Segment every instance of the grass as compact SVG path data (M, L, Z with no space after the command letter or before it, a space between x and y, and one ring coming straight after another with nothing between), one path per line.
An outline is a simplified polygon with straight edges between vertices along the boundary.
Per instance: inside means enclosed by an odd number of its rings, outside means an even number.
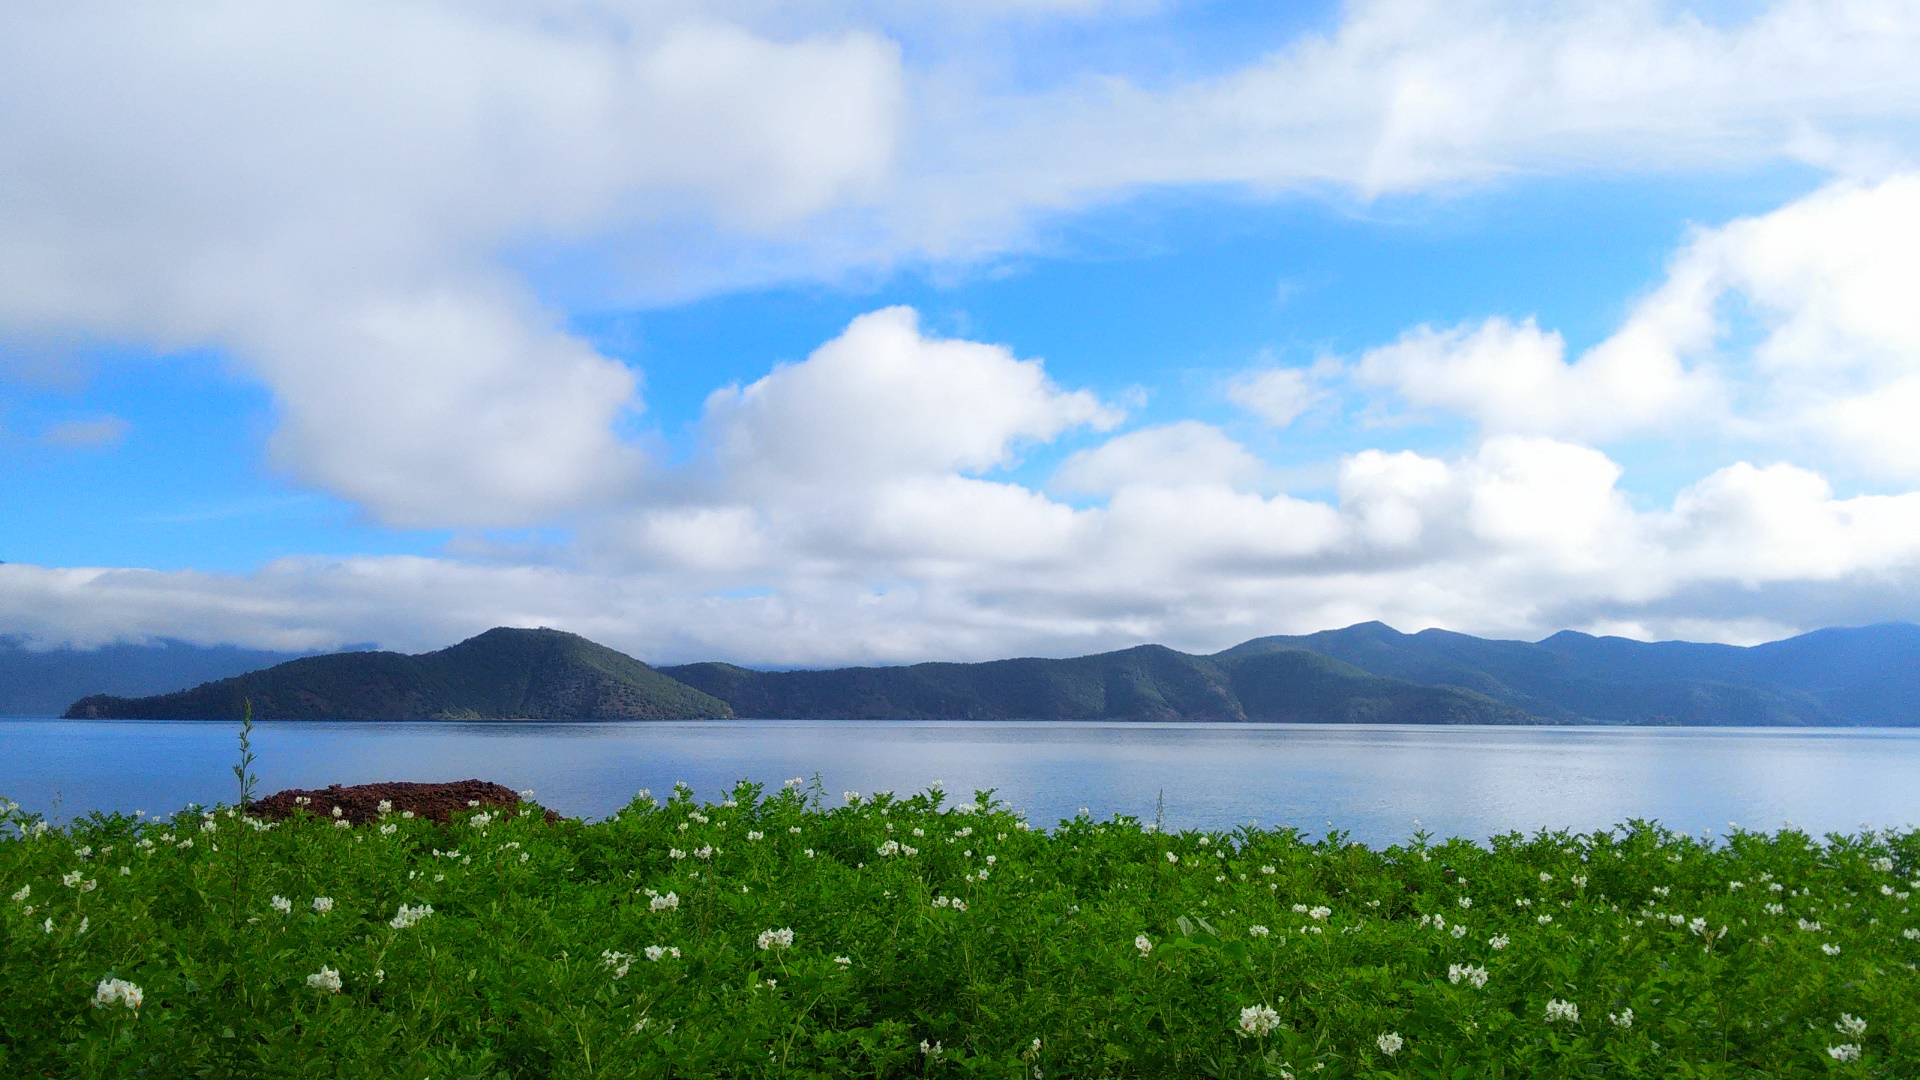
M476 811L447 826L397 816L360 828L304 816L266 827L229 808L184 811L165 821L96 814L60 830L8 808L0 851L0 1075L11 1077L970 1077L1827 1077L1910 1077L1920 1056L1920 922L1909 910L1920 867L1920 833L1734 833L1710 844L1640 822L1607 832L1438 842L1424 834L1384 850L1282 830L1162 833L1131 818L1078 818L1038 831L986 795L950 806L941 793L830 799L814 785L768 793L744 783L720 804L644 797L593 825ZM137 1010L123 996L94 1004L113 978L139 988Z

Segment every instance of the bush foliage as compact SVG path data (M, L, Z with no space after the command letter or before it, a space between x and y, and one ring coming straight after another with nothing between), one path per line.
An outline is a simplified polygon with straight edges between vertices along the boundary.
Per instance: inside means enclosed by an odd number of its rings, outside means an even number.
M951 806L940 793L834 798L798 781L772 795L745 783L719 804L646 796L592 825L475 810L444 826L395 814L358 828L317 813L268 826L228 808L189 809L164 820L97 814L60 829L8 808L0 867L0 1075L11 1077L998 1077L1908 1077L1920 1055L1920 922L1909 911L1920 870L1920 833L1742 832L1709 842L1641 823L1592 834L1506 835L1481 844L1421 836L1385 850L1280 829L1165 833L1132 818L1078 818L1036 831L988 794Z

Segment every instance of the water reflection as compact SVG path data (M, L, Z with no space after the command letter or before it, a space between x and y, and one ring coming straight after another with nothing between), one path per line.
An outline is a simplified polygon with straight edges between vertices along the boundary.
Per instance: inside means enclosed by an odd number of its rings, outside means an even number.
M1789 821L1816 831L1903 825L1920 816L1920 730L1599 729L1288 725L728 721L648 724L275 722L258 725L255 741L263 789L386 780L488 779L538 791L540 800L569 814L601 817L645 787L662 793L678 780L713 798L741 777L776 786L789 777L818 775L828 792L917 791L938 780L956 794L987 787L1047 825L1080 809L1153 816L1161 800L1169 827L1290 824L1317 833L1332 825L1372 844L1404 839L1419 821L1435 834L1477 837L1516 829L1599 828L1643 816L1691 831L1724 829L1730 821L1768 829ZM93 809L164 811L233 798L234 726L216 723L0 721L7 752L0 769L0 792L61 819Z

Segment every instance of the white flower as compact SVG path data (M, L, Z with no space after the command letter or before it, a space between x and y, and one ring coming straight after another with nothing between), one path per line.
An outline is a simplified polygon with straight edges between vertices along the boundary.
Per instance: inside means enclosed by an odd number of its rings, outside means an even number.
M1471 909L1473 905L1473 900L1469 897L1463 896L1457 899L1457 905L1462 909Z
M1800 929L1804 931L1819 931L1822 925L1816 921L1809 921L1803 917L1796 920Z
M32 887L28 884L23 886L18 890L10 895L10 899L15 902L22 902L30 896Z
M1275 1030L1279 1024L1279 1017L1276 1011L1263 1004L1247 1006L1241 1010L1238 1025L1241 1036L1263 1037Z
M1866 1020L1843 1012L1834 1026L1835 1030L1839 1033L1857 1038L1864 1035L1868 1026Z
M757 841L764 838L764 832L760 831L750 831L746 834L749 841Z
M1539 875L1539 881L1543 883L1551 882L1553 879L1551 874L1547 872L1541 872Z
M310 988L329 993L340 993L343 984L340 973L336 970L323 966L319 972L306 976L306 985Z
M1254 924L1247 929L1250 936L1262 938L1270 936L1270 929L1264 925Z
M1396 1032L1388 1032L1377 1037L1376 1044L1382 1053L1390 1057L1395 1056L1404 1046L1404 1039Z
M940 1043L936 1041L930 1043L926 1040L922 1040L920 1044L920 1048L923 1054L930 1058L939 1058L943 1053L943 1049Z
M97 985L92 1005L96 1008L108 1007L116 1002L122 1002L129 1010L138 1011L143 1001L143 992L140 987L128 981L116 978L102 979Z
M1538 925L1544 926L1553 923L1553 915L1543 913L1535 918Z
M402 904L389 924L391 928L397 930L409 928L434 913L431 905L425 905L414 907Z
M320 896L313 898L311 904L312 910L317 913L324 914L332 911L334 906L334 902L331 897Z
M674 860L680 860L686 858L686 852L676 848L669 848L669 857Z
M876 850L878 854L884 857L898 854L900 850L899 842L889 839L879 846Z
M860 798L859 793L854 791L846 791L843 794L846 801L850 804L857 803Z
M1295 903L1290 910L1297 914L1306 914L1308 910L1307 905ZM1423 917L1421 925L1428 925L1428 921Z
M376 809L379 814L387 814L392 812L393 807L390 800L383 799L378 801Z
M677 909L680 901L676 893L670 891L663 895L654 896L649 903L650 910L657 911Z
M397 830L398 826L394 824L388 823L380 826L379 831L381 835L393 835Z
M603 950L601 956L604 966L611 970L614 980L622 979L628 973L633 956L622 952L611 950ZM649 960L658 958L650 955Z
M1166 860L1171 864L1177 864L1179 861L1179 856L1175 853L1170 851L1165 853Z
M853 963L852 959L847 956L837 956L833 958L833 962L841 967L843 970L851 967Z
M805 857L810 859L815 857L815 853L814 849L809 848L805 849L803 853Z
M1837 1062L1844 1064L1858 1061L1861 1055L1861 1047L1857 1044L1843 1044L1828 1047L1826 1052Z
M1464 938L1467 932L1467 927L1463 924L1455 924L1449 932L1454 938L1459 939Z
M62 876L62 884L66 887L73 888L79 885L84 876L82 871L75 870Z
M1577 1023L1579 1019L1578 1007L1573 1003L1557 999L1551 999L1546 1006L1546 1019L1549 1023L1563 1021Z
M778 930L766 930L760 933L757 938L758 949L764 950L791 948L794 938L794 932L789 928L783 928Z
M1260 869L1260 873L1264 875L1272 875L1278 872L1275 867L1271 865L1263 865Z
M1839 946L1829 943L1823 943L1820 947L1822 952L1829 957L1840 955L1842 950Z
M1783 905L1776 903L1768 903L1763 907L1763 911L1767 914L1776 916L1784 914L1785 910Z
M1616 1028L1625 1029L1631 1028L1633 1023L1633 1011L1630 1007L1619 1013L1608 1013L1608 1022Z
M1893 862L1891 858L1885 857L1879 857L1874 859L1870 862L1870 866L1873 870L1881 872L1891 872L1893 869Z
M1920 928L1907 928L1902 931L1902 937L1907 940L1914 941L1920 941Z
M1448 970L1448 981L1456 985L1465 980L1475 988L1483 988L1487 981L1489 972L1484 968L1469 965L1451 964Z
M275 910L283 915L291 914L292 904L291 900L282 896L276 895L270 898L270 906Z
M1331 914L1331 908L1324 906L1316 906L1305 912L1310 918L1318 921L1327 919Z
M1140 955L1144 957L1152 952L1153 944L1145 934L1141 934L1136 937L1134 944Z
M352 823L345 819L338 819L333 822L333 826L337 829L351 829Z

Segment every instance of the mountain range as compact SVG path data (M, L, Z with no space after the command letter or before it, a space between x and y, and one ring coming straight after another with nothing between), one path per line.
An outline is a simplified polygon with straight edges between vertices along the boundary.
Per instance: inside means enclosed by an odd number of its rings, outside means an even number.
M766 672L718 662L656 668L577 636L554 630L496 629L446 649L418 655L362 651L303 657L180 691L144 697L95 694L68 707L71 717L235 718L249 700L259 717L402 719L439 718L666 719L739 716L830 719L1062 719L1525 724L1920 725L1920 625L1894 624L1823 630L1754 647L1633 640L1563 632L1538 642L1491 640L1435 629L1405 635L1379 622L1307 635L1256 638L1218 653L1197 656L1153 644L1084 657ZM138 645L96 652L105 670L134 656L148 673L165 665ZM45 688L17 687L0 651L0 702L48 695ZM83 666L74 652L61 661L66 686ZM173 642L162 653L213 663ZM237 649L216 659L238 663Z

